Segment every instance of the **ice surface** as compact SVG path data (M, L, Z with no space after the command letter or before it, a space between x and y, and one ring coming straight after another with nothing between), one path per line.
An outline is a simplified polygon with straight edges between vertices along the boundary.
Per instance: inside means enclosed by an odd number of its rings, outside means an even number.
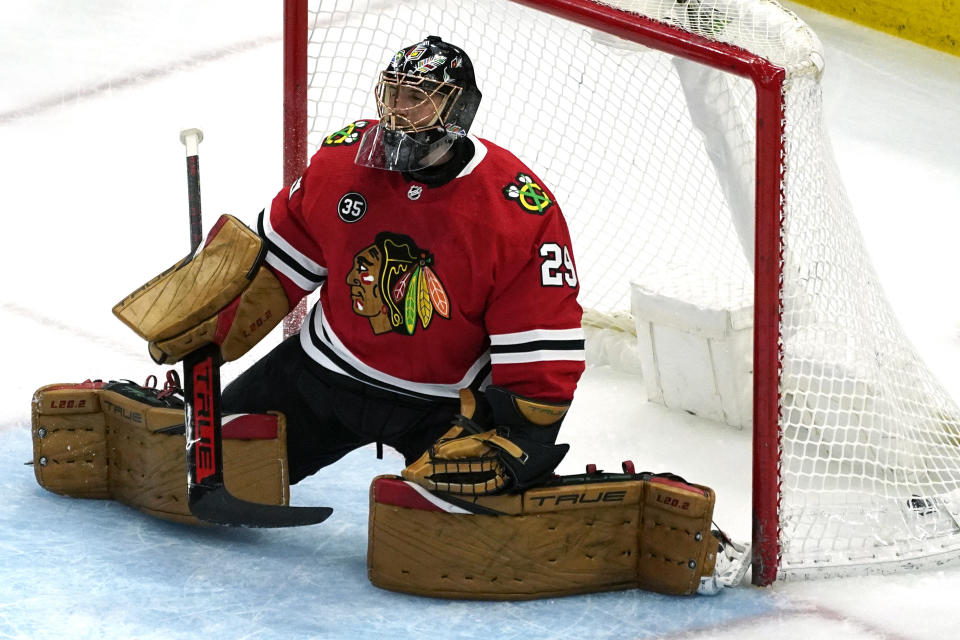
M0 167L6 240L0 263L0 492L0 638L379 638L448 637L481 638L941 638L956 637L959 570L732 589L715 598L672 598L634 591L520 603L482 603L431 600L385 592L370 586L365 573L367 493L370 477L400 470L400 459L390 452L379 462L370 448L358 451L293 488L293 503L331 505L336 513L322 526L285 530L198 529L157 521L116 503L59 498L35 485L30 460L29 397L40 385L95 377L142 379L162 372L145 357L143 344L109 313L118 298L175 260L188 249L182 127L202 127L201 170L206 225L225 211L250 220L280 185L280 3L170 0L160 3L110 1L0 0L0 87ZM960 189L960 60L792 6L814 28L826 46L825 105L837 158L882 281L907 331L953 395L960 396L960 297L955 295ZM645 404L639 382L602 367L589 370L563 432L574 449L559 471L576 473L589 461L611 470L630 457L641 469L674 471L718 490L717 521L738 539L750 535L750 434L722 429ZM228 380L270 347L264 345L223 371Z

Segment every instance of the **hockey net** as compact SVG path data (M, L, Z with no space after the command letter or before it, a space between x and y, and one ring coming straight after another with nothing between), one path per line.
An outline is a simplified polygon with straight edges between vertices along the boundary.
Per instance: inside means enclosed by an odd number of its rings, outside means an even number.
M825 135L821 101L822 52L816 36L795 15L769 0L650 0L595 2L588 0L321 0L287 0L287 181L292 181L325 137L358 118L373 116L372 88L378 73L397 49L433 33L464 48L473 58L483 102L471 132L510 149L536 172L554 192L570 225L588 323L630 332L630 280L641 279L665 298L678 297L701 306L753 307L754 583L765 584L776 578L886 571L943 563L960 557L960 522L955 497L960 486L960 412L917 355L894 317L864 248Z

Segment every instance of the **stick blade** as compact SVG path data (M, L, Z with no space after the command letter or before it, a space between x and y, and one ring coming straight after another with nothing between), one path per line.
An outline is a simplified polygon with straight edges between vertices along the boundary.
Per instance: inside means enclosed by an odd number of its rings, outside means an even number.
M260 504L239 499L229 493L223 485L211 488L201 485L191 485L189 493L189 509L199 519L216 525L256 528L275 528L311 525L321 523L332 514L333 509L328 507L297 507Z

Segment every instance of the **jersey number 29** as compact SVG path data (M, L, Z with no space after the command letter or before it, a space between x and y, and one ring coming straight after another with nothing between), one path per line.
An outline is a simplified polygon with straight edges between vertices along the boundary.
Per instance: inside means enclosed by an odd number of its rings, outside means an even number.
M539 251L540 255L544 259L541 265L541 282L543 286L565 286L576 287L578 280L572 259L567 246L561 246L555 243L546 243L541 246Z

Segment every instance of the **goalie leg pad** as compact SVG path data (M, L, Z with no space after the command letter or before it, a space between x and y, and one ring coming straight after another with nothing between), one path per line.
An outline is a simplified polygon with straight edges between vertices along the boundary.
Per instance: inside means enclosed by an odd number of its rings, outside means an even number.
M375 586L395 591L435 597L498 600L519 600L632 588L639 588L684 596L696 592L702 575L712 575L718 546L710 531L715 496L711 489L649 474L608 476L597 478L587 476L567 477L519 494L476 497L469 501L433 493L395 476L378 476L371 485L367 575Z
M81 498L114 499L156 517L191 524L201 524L188 509L185 463L185 442L183 409L155 406L131 396L129 384L116 386L97 381L78 384L56 384L43 387L34 394L32 408L33 464L37 483L54 493ZM289 490L285 422L282 414L247 414L233 418L225 417L223 446L225 483L233 494L242 499L266 504L285 505L289 504Z

